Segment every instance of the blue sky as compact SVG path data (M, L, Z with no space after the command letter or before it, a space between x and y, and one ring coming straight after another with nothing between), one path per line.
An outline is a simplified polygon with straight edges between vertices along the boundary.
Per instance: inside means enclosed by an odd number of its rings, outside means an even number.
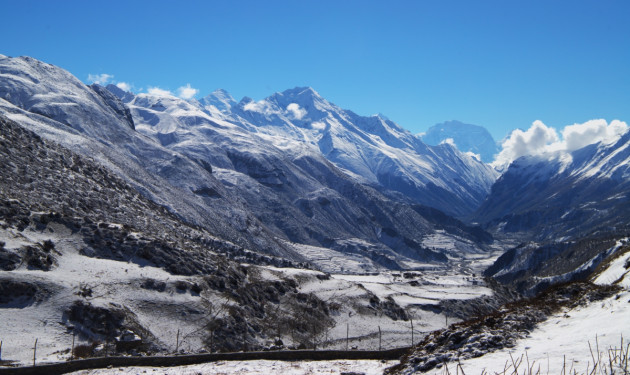
M112 81L130 83L136 91L157 87L175 92L188 83L203 96L220 87L229 91L237 100L246 95L257 100L295 86L313 86L324 98L365 116L380 112L414 133L423 131L433 124L454 119L487 127L498 141L515 128L528 128L536 119L556 128L597 118L630 120L630 1L360 1L86 1L58 1L0 0L3 17L0 23L0 53L11 56L27 55L63 67L87 83L89 74L113 74Z

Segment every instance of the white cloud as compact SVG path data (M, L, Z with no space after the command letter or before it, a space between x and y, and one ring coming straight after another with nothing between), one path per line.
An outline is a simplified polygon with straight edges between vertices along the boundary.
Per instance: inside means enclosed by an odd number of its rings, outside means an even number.
M122 90L127 91L127 92L131 91L131 85L125 82L119 82L115 84L117 85L116 86Z
M88 74L88 81L91 83L95 83L100 85L104 85L115 76L112 75L103 73L101 74Z
M559 139L555 129L548 127L537 119L528 130L524 131L520 129L515 130L502 142L502 149L495 159L493 163L496 167L505 166L509 165L512 161L522 156L529 155L535 155L545 153L551 144L557 143Z
M477 154L471 151L466 151L468 152L464 152L464 154L472 158L478 160L476 161L482 162L480 154Z
M158 87L149 87L147 91L149 94L159 96L173 96L171 92L169 90L165 90Z
M585 122L587 123L570 125L565 127L562 132L564 143L564 148L568 151L576 150L590 144L596 143L601 141L608 143L616 140L628 130L627 123L616 120L613 120L609 125L604 119L598 119Z
M291 114L293 118L299 120L303 118L307 113L307 111L299 106L299 104L295 103L291 103L287 106L286 110Z
M535 121L529 129L525 131L518 129L514 130L502 143L502 150L496 157L492 165L499 168L506 167L514 160L522 156L531 155L540 155L550 152L570 152L594 143L603 142L608 143L616 141L619 137L628 131L628 127L625 122L614 120L609 124L604 120L598 119L579 124L568 125L561 131L562 140L558 135L555 129L547 126L539 120Z
M185 86L179 87L178 90L177 88L178 96L183 99L190 99L192 98L199 93L199 90L191 87L189 83Z
M314 122L310 124L313 129L320 130L325 130L326 128L326 124L323 122Z
M261 102L256 102L252 101L250 102L245 104L244 106L244 110L258 112L262 112L263 110L262 100Z
M268 102L264 100L261 100L257 102L251 101L246 104L245 103L244 109L248 111L257 112L267 115L270 115L278 113L277 112Z
M446 144L451 145L451 146L456 148L457 147L455 143L453 138L447 138L440 142L440 144Z

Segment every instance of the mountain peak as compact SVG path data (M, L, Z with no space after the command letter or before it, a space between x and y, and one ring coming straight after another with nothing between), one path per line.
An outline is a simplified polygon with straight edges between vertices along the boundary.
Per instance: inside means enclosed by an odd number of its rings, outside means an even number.
M449 139L453 141L459 150L463 152L472 152L481 156L481 160L486 163L492 162L495 156L499 151L498 146L492 136L484 127L471 124L467 124L456 120L452 120L437 124L428 129L426 133L422 136L422 141L430 145L437 145Z
M286 90L282 92L278 92L270 96L268 99L275 101L279 103L290 102L297 102L298 104L302 103L320 101L324 100L317 91L310 87L294 87L296 88Z
M320 111L326 108L330 109L331 105L328 101L321 97L317 91L310 87L294 87L296 88L286 90L282 92L277 92L264 100L268 103L277 106L280 108L285 109L290 105L297 105L310 113L312 110Z
M283 94L288 95L306 96L321 97L318 92L313 89L312 87L308 86L304 87L297 87L283 91Z
M234 99L230 93L227 90L220 88L213 91L213 92L206 96L206 98L209 97L221 98L225 99L229 99L230 101L234 101Z
M227 111L233 106L237 104L235 100L228 91L222 89L218 89L198 101L204 106L208 106L210 105L215 107L221 111Z
M127 103L131 101L134 97L133 93L126 91L122 89L116 85L112 84L108 84L105 88L110 92L119 98L122 102Z

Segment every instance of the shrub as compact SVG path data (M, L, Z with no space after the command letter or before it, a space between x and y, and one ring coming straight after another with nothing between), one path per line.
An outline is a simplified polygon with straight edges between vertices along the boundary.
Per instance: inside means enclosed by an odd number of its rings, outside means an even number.
M55 248L55 246L52 240L48 239L49 240L45 240L42 244L42 247L45 252L49 252Z
M93 357L95 353L95 349L97 345L97 343L90 343L86 344L83 344L75 346L74 349L73 356L76 358L86 358Z

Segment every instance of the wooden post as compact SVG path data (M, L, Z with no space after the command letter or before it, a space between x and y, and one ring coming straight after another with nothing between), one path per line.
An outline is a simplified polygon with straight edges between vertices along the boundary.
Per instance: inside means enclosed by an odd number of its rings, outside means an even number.
M349 339L349 323L347 323L347 327L346 344L346 351L348 351Z
M211 354L213 352L214 344L214 330L212 330L211 333L210 350Z
M247 350L246 338L247 328L247 323L245 320L245 325L244 327L242 339L243 341L243 352L246 352Z
M71 360L74 360L74 354L75 338L76 334L77 333L73 332L73 336L71 352Z
M35 367L36 363L36 351L38 339L36 338L34 346L33 363L33 367Z
M179 345L179 340L180 330L178 329L176 337L176 348L175 352L177 355L178 351Z
M0 362L2 359L2 341L0 341Z
M411 344L412 348L414 344L414 331L413 324L413 320L410 316L411 328Z
M381 351L381 338L382 338L381 334L381 330L380 326L378 326L379 336L379 351Z

